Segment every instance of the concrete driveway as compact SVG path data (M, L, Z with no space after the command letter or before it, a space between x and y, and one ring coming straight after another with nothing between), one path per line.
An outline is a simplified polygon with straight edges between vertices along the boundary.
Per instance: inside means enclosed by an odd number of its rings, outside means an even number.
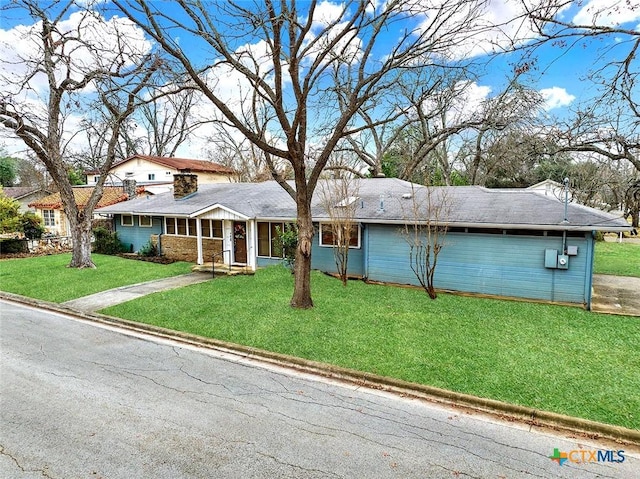
M592 311L604 313L635 316L640 316L640 278L634 277L626 277L609 275L593 274L593 280Z

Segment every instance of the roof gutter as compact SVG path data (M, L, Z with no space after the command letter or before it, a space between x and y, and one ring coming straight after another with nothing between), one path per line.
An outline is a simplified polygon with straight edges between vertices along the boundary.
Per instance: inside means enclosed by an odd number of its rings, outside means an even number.
M538 224L515 224L493 223L461 222L444 222L439 224L446 225L447 227L474 228L509 229L523 229L545 231L581 231L588 232L595 231L618 232L630 232L634 229L630 226L583 225L557 224L542 225ZM402 225L414 223L412 220L387 220L371 218L354 218L354 222L395 225ZM313 221L331 221L326 217L314 217ZM427 221L421 221L424 225Z

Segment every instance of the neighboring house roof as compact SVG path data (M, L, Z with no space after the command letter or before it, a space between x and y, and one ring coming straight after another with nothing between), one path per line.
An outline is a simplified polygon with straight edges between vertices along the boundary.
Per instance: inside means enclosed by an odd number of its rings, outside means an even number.
M41 187L38 186L34 187L3 187L2 190L6 196L14 199L19 200L28 196L32 194L44 191Z
M588 207L571 203L567 205L567 222L565 222L564 204L553 198L549 198L524 189L494 190L477 186L459 187L439 187L429 188L393 178L359 179L358 191L349 195L357 196L355 214L355 220L365 223L379 223L402 224L412 221L414 204L419 206L421 216L426 216L427 202L430 197L433 205L440 204L442 197L446 206L440 210L437 220L450 226L514 229L601 231L623 231L630 230L628 223L622 218ZM294 200L274 180L261 183L227 183L200 185L198 192L178 200L174 199L172 193L161 194L145 199L137 199L100 209L97 213L112 213L143 215L195 217L217 208L226 209L246 218L294 220L297 214ZM314 221L328 220L328 216L321 204L321 191L323 180L319 181L312 207ZM337 197L336 204L343 199Z
M128 195L124 192L122 187L113 187L105 186L103 189L103 195L98 203L97 208L104 207L128 200ZM60 209L64 207L61 199L60 193L54 193L29 204L29 207L41 209ZM85 207L94 189L93 187L73 187L73 192L76 203L81 209ZM138 188L137 193L140 194L145 189Z
M547 179L540 182L530 186L525 189L531 190L535 190L534 189L540 190L546 188L547 186L555 188L563 189L564 188L563 184L560 183L550 179Z
M141 159L169 168L179 170L190 170L195 173L200 172L215 173L227 175L236 173L233 169L220 164L209 161L190 159L144 155L135 155L113 164L111 169L121 166L136 159ZM88 174L98 174L98 171L89 171Z

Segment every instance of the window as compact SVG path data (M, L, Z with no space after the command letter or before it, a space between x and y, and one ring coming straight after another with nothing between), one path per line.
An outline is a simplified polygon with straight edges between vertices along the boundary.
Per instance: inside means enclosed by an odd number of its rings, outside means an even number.
M124 215L124 213L121 217L121 225L124 226L134 226L133 215Z
M187 220L184 218L178 218L176 219L177 227L176 234L186 236L187 234Z
M94 178L94 183L97 183L99 181L100 177L100 175L95 175Z
M165 227L166 234L173 235L177 234L176 233L176 218L167 218L165 219L166 229Z
M150 216L142 215L140 216L139 217L139 226L142 227L152 227L152 217Z
M258 256L277 258L283 258L284 256L282 248L278 240L278 231L283 231L287 224L279 222L258 222L257 226L258 232Z
M223 239L222 220L215 220L203 219L201 221L202 235L204 238L208 238Z
M197 219L191 218L175 218L167 217L165 220L165 230L167 235L176 235L197 237ZM199 222L201 222L201 233L203 238L207 238L222 239L223 235L222 220L214 220L204 219ZM151 217L149 217L149 221L151 221Z
M320 246L331 247L335 246L337 243L336 239L334 235L333 229L331 224L327 223L328 224L320 224ZM350 227L349 248L360 248L360 230L359 225L353 223Z
M188 219L188 235L191 236L197 236L197 232L196 219Z
M151 181L155 180L155 174L153 173L149 173L148 176L148 180Z
M43 210L43 214L44 226L48 226L51 227L55 226L55 214L54 210Z

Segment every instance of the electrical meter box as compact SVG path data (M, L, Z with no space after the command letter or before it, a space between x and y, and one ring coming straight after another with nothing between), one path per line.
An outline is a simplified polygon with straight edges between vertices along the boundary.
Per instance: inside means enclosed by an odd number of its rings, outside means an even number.
M557 268L560 269L568 269L569 265L569 257L570 256L562 254L564 255L558 255Z
M544 264L545 268L552 268L554 269L558 267L557 260L558 262L558 250L549 249L545 249L545 262Z

